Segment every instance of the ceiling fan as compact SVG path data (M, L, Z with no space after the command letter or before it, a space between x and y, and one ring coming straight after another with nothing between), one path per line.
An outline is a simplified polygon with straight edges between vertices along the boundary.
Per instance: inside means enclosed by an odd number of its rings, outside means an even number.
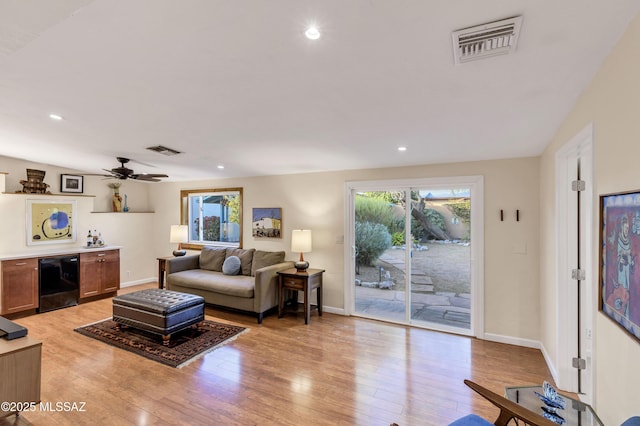
M102 169L111 174L105 176L115 178L123 180L130 179L145 181L158 182L161 180L157 178L166 178L169 176L165 174L145 174L147 173L137 174L133 171L125 166L130 160L130 159L122 157L117 157L117 161L121 163L121 166L114 168L110 170L106 169Z

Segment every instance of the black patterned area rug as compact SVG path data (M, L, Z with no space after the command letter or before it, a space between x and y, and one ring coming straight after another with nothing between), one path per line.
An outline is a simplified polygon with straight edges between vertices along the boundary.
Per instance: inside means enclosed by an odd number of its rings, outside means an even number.
M249 329L243 327L206 320L202 322L195 328L189 328L178 333L172 335L168 346L162 345L162 337L148 332L130 327L118 329L115 322L110 318L95 323L86 325L75 329L76 332L103 342L175 368L180 368L231 341Z

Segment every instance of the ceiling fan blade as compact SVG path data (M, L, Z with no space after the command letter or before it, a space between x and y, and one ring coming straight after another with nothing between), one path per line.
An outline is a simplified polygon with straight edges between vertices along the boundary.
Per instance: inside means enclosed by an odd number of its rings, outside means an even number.
M136 180L143 181L156 182L160 182L160 179L147 175L133 175L129 178Z
M157 178L166 178L169 176L165 174L164 174L142 173L140 174L133 174L128 177L130 177L134 179L138 179Z
M114 177L109 170L109 174L99 173L81 173L82 176L96 176L105 177L109 177L113 178Z
M107 177L111 177L121 179L126 179L126 174L124 174L114 169L110 170L106 169L102 169L105 171L110 174L106 175L101 175Z

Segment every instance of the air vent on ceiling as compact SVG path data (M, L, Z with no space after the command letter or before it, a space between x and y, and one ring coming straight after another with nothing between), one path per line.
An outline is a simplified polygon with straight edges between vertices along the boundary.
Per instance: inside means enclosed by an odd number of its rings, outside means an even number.
M522 21L522 16L518 16L502 20L480 25L456 31L452 34L453 39L454 59L456 64L477 60L493 56L511 53L515 51Z
M183 152L181 152L171 148L166 147L159 145L156 146L148 147L146 149L157 152L164 155L170 156L179 154Z

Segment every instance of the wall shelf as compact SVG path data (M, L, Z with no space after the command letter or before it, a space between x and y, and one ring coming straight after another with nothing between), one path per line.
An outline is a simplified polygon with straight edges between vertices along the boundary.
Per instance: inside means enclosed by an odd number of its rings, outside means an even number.
M155 213L155 211L135 211L123 212L103 211L92 211L91 214L127 214L146 213Z
M2 194L9 195L21 195L26 196L47 197L51 197L49 196L58 197L91 197L95 198L96 196L94 195L76 194L74 193L56 194L50 193L52 194L29 193L19 192L2 192Z

